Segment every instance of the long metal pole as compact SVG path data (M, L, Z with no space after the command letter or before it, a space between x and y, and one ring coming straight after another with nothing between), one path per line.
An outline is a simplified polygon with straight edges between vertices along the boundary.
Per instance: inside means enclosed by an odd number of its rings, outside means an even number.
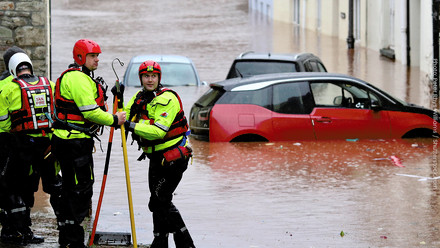
M105 188L108 171L111 152L113 137L114 131L114 127L111 127L108 145L105 163L103 179L102 181L100 194L94 220L92 232L90 238L89 246L92 246L93 244L95 234L99 216L103 197ZM117 110L117 102L118 104L117 96L114 97L113 110L113 114L115 114Z
M121 136L123 148L123 153L125 169L126 180L128 199L130 215L131 227L133 243L133 248L137 248L136 232L135 225L133 206L132 201L131 186L130 179L128 162L128 158L126 145L126 141L125 128L123 123L120 127L121 131ZM116 84L116 85L118 93L118 111L122 113L123 105L123 97L121 93L120 92L120 87L119 82L117 79Z

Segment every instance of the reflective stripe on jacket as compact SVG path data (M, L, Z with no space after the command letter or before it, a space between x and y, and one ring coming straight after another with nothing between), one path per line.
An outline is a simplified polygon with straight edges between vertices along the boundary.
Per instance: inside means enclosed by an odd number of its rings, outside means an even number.
M17 110L12 111L11 116L11 127L10 132L15 132L46 129L48 130L53 126L49 119L53 114L53 110L52 106L53 100L53 91L50 83L48 79L44 77L39 77L39 80L35 83L29 83L22 79L16 79L12 80L19 85L21 89L21 108Z
M30 99L22 97L23 91L19 83L15 82L11 82L3 85L0 96L0 129L9 132L17 131L21 128L18 126L20 123L19 116L15 116L16 114L23 115L30 117L29 113L23 111L19 114L20 110L24 110L29 102ZM30 76L25 77L21 77L18 79L25 81L27 85L35 85L41 83L42 79L35 76ZM40 137L47 134L42 132L39 129L34 132L29 128L27 132L28 135L36 137ZM54 83L50 81L46 78L44 78L45 82L50 84L50 93L53 93L54 87ZM44 118L42 113L38 114L37 111L36 116ZM41 93L42 95L39 96L40 100L43 94L47 97L47 93ZM30 128L30 123L26 121L28 126ZM28 121L33 122L33 120L28 119ZM40 120L41 123L45 121Z
M3 86L8 83L12 82L13 77L14 76L10 75L2 80L0 80L0 94L1 94ZM0 133L5 132L9 132L7 131L6 131L0 128ZM0 118L1 119L2 119L1 115Z

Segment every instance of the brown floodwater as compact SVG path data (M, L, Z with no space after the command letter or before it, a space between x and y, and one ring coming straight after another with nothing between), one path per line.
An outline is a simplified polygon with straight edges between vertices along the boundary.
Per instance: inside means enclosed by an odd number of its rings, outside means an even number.
M194 152L194 159L175 193L174 202L182 214L197 247L234 247L238 248L257 247L440 247L438 146L433 139L334 141L298 141L274 143L208 143L189 138ZM82 37L96 40L102 48L101 60L96 75L102 76L111 87L116 78L110 65L115 57L127 64L132 56L140 54L180 54L190 57L194 62L202 80L212 83L224 79L233 60L240 53L246 51L298 53L310 52L320 56L329 71L353 75L369 82L403 100L428 107L430 102L429 88L424 81L424 74L415 67L410 68L382 57L374 50L358 47L348 51L346 41L323 35L288 24L271 21L260 15L248 11L247 0L135 1L98 0L52 1L52 81L73 61L71 52L74 43ZM121 137L118 129L114 136L110 167L97 230L109 232L131 232ZM148 161L136 161L140 153L129 137L128 156L137 241L141 244L149 244L152 239L152 218L147 206L149 197L147 177ZM93 202L94 213L98 201L108 140L108 131L101 137L103 153L98 142L95 156L95 184ZM209 87L179 87L174 89L182 96L187 116L192 105ZM52 214L45 194L39 191L34 212ZM132 97L139 88L127 88L125 94L126 98ZM115 63L115 68L121 80L125 69ZM398 157L403 167L391 159L392 155ZM169 247L175 247L171 238Z

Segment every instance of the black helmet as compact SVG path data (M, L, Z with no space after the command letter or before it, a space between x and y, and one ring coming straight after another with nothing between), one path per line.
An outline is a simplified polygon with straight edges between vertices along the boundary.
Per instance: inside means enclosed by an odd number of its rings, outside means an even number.
M25 53L26 55L26 52L22 49L16 46L13 46L6 50L4 54L3 53L3 58L5 66L7 71L9 71L9 61L12 56L17 53Z

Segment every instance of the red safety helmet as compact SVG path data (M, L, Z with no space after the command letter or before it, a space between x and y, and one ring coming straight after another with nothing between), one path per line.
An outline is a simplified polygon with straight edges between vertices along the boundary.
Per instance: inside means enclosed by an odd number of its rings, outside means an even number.
M73 57L76 63L81 66L85 64L86 60L86 55L90 53L101 53L101 50L99 45L95 42L91 40L87 39L79 39L75 44L73 50Z
M146 74L144 73L150 72L159 74L159 79L158 83L160 84L161 78L161 68L159 64L159 63L156 62L151 60L147 60L140 65L139 70L139 76L142 86L141 74Z

